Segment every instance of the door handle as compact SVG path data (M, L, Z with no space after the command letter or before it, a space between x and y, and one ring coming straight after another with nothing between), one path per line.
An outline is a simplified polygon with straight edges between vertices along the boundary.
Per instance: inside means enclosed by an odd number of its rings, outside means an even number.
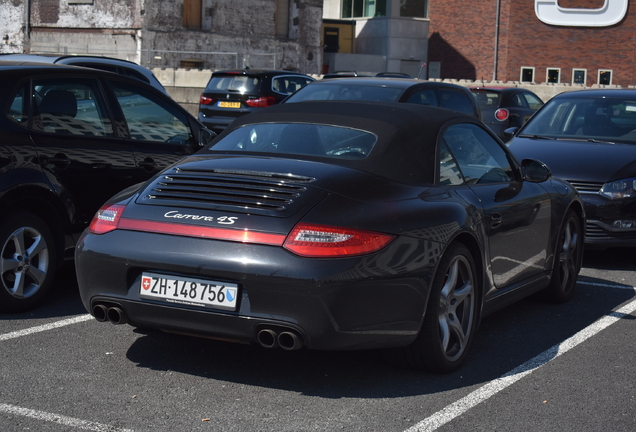
M57 169L63 169L67 168L70 164L72 160L65 155L63 154L56 154L55 156L50 158L46 159L46 163L55 165Z

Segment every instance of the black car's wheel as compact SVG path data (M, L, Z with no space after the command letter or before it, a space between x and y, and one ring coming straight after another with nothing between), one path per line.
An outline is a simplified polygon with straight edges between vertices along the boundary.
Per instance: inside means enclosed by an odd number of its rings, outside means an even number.
M546 300L559 303L565 302L572 298L574 294L577 278L582 265L583 247L583 240L582 225L579 217L574 211L570 210L566 215L565 219L559 233L557 247L555 251L555 261L551 277L550 285L543 293Z
M404 349L405 361L409 366L434 372L451 372L460 367L467 354L477 327L478 313L478 294L476 269L472 255L466 247L461 244L451 244L443 257L433 282L424 322L419 335L415 342Z
M35 215L25 212L18 212L11 215L1 222L0 235L0 311L7 312L20 312L31 309L44 297L50 288L55 271L56 255L53 235L45 222Z

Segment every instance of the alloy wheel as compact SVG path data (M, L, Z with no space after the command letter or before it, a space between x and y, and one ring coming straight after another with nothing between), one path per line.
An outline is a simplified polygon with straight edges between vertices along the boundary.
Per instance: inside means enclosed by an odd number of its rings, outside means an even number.
M48 246L43 235L35 229L30 227L20 227L10 234L3 245L0 260L0 273L3 285L6 291L12 296L19 299L31 297L40 290L41 286L45 282L50 263L49 251Z
M456 255L449 265L439 299L438 319L441 345L445 357L450 361L457 360L463 353L467 347L469 338L473 329L473 315L475 311L475 284L471 267L466 258L461 255Z

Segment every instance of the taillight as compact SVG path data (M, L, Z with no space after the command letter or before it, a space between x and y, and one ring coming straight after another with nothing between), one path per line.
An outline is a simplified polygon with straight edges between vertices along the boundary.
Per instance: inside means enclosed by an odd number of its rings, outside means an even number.
M117 229L119 221L126 206L120 205L106 205L98 210L90 224L88 230L94 234L104 234Z
M501 108L497 110L494 115L496 119L500 121L504 121L508 119L509 115L509 111L508 110L504 108Z
M215 99L202 95L200 97L200 104L207 105L211 104L214 100Z
M249 99L245 101L246 104L252 107L268 107L275 104L276 103L276 99L275 98L270 96L265 96L267 97L262 97L254 99Z
M366 254L378 251L393 240L394 236L369 231L314 224L298 223L288 236L283 245L284 248L298 255L308 257L340 257Z

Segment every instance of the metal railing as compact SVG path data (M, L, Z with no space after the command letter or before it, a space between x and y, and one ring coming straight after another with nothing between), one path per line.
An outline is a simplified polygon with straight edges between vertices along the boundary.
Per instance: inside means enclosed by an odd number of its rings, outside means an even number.
M246 66L256 69L274 69L278 67L276 53L236 52L188 51L164 50L142 50L110 49L102 45L97 47L84 44L74 46L58 43L33 43L29 45L15 45L9 51L3 50L3 52L8 52L41 54L78 55L87 55L111 57L132 61L148 68L185 68L208 69L212 70L242 68Z

